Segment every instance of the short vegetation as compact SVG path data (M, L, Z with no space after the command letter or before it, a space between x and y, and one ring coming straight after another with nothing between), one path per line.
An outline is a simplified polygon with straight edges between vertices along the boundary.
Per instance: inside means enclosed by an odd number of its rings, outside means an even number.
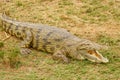
M14 37L11 37L3 42L2 39L6 38L3 30L2 29L2 24L0 24L0 80L120 80L120 1L118 0L1 0L0 3L0 13L4 12L4 11L8 12L10 17L19 21L47 24L48 25L64 28L66 29L73 34L81 38L83 38L88 39L103 45L108 46L108 50L101 50L100 52L106 57L110 60L109 63L105 64L99 64L93 63L87 60L82 61L72 60L71 58L71 63L67 64L64 64L60 62L53 60L51 54L46 53L42 52L32 49L32 53L28 55L21 55L19 51L19 43L22 41Z

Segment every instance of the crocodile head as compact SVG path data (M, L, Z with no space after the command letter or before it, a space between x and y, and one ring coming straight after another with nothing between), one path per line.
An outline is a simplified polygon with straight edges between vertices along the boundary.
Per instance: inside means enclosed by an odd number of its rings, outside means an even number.
M79 43L81 44L78 44L78 48L77 49L80 54L85 58L93 62L100 63L106 63L110 61L106 58L104 57L103 57L101 53L98 52L98 50L104 49L108 49L108 47L100 45L96 43L92 42L88 40L83 40Z

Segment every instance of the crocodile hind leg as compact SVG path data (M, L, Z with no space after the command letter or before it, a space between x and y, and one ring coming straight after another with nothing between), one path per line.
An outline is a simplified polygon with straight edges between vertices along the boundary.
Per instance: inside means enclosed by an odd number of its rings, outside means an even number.
M69 63L69 59L61 52L63 51L58 51L53 54L53 59L63 61L65 63Z
M9 35L5 32L6 39L5 37L2 41L4 41L10 38L12 36Z
M21 47L20 52L22 54L30 54L31 52L30 48L29 50L28 48L29 48L32 41L32 33L29 31L26 32L26 36L27 37L23 38L23 40L20 45L20 49Z

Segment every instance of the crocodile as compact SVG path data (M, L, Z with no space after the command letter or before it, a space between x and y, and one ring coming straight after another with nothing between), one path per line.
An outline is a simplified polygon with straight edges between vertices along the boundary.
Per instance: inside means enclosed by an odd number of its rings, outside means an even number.
M37 23L25 22L18 21L9 17L5 14L2 14L0 17L1 18L2 26L3 30L13 36L15 36L23 41L20 44L20 53L23 54L27 54L31 53L30 47L34 48L34 49L38 50L52 54L53 59L61 61L66 63L70 62L70 58L76 59L77 60L81 60L79 61L86 59L93 62L100 63L106 63L110 61L102 55L102 54L97 51L105 48L101 45L86 39L82 39L74 35L65 29L61 28L59 28L52 26L45 25Z

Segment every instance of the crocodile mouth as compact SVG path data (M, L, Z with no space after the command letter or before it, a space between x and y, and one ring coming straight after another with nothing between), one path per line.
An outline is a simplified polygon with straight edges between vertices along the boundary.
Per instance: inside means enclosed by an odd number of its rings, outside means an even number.
M93 62L94 62L101 63L99 62L105 63L109 62L107 58L103 57L102 54L101 54L96 50L88 50L88 54L92 57L90 58L86 58L92 61Z
M81 54L87 59L93 62L100 63L106 63L110 61L106 58L101 55L103 54L101 54L96 50L88 50L88 51Z

